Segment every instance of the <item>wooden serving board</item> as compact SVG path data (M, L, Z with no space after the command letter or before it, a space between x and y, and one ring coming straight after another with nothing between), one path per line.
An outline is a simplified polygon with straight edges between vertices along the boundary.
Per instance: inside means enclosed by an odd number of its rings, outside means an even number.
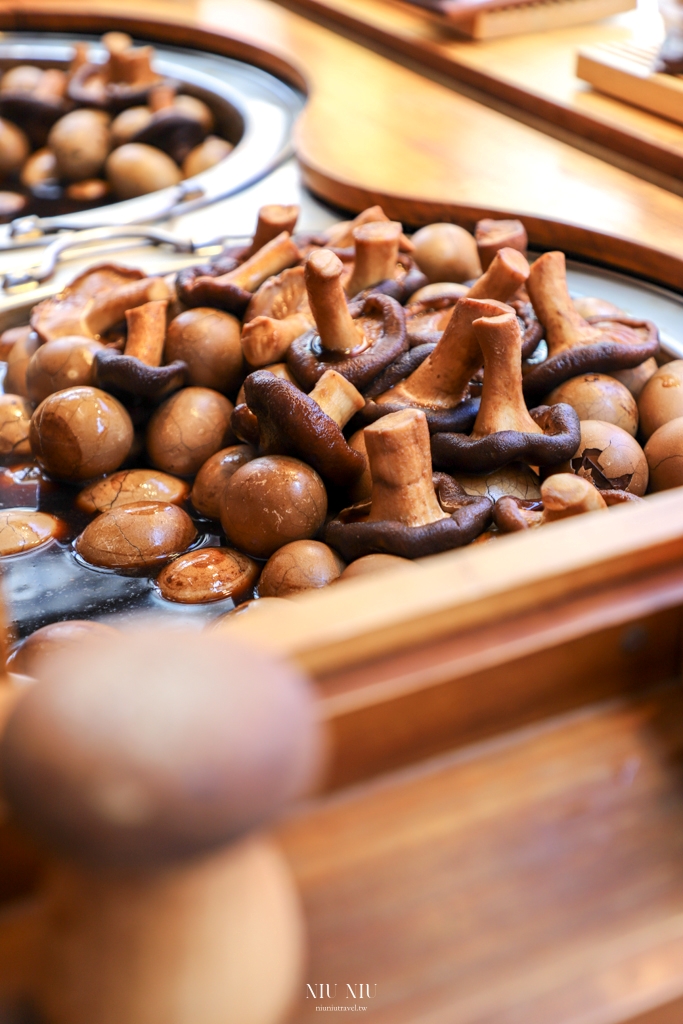
M452 27L457 33L472 39L482 40L550 30L599 20L621 12L633 9L636 5L636 0L536 0L506 4L502 1L496 5L479 5L461 0L409 0L415 5L436 16L442 27Z
M606 44L579 50L577 61L577 76L601 92L652 112L683 125L683 75L671 75L652 71L658 48L639 46L635 42Z

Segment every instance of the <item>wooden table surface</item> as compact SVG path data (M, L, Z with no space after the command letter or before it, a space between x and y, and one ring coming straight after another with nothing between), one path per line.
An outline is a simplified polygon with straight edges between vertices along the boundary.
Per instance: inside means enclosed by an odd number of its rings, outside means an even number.
M430 14L399 0L281 0L297 9L306 10L352 29L455 80L474 87L525 112L543 118L551 126L561 127L639 163L641 174L650 175L653 169L683 180L683 127L597 92L576 77L576 52L581 46L632 41L643 47L660 45L665 31L654 0L639 0L638 9L599 22L538 33L484 41L463 40L447 28L441 27Z
M0 28L42 28L99 30L115 25L171 42L208 48L250 58L307 86L310 99L297 127L295 142L307 184L325 199L354 211L379 201L393 217L415 224L446 217L469 225L488 213L523 216L534 245L563 248L578 255L634 271L679 289L683 276L683 202L682 198L488 108L266 0L157 0L146 5L144 14L133 0L103 0L95 6L87 0L8 0L0 10Z

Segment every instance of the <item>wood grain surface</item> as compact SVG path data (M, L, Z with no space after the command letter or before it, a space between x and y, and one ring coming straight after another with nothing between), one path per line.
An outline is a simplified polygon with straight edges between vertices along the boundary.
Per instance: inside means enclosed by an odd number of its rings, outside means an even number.
M346 983L368 982L376 994L363 1018L381 1024L546 1024L678 1024L683 990L683 794L680 767L683 744L683 707L680 692L668 690L638 705L611 705L452 756L438 764L330 799L280 830L280 837L301 886L311 935L311 959L306 982L338 984L338 998L322 1004L346 1003ZM297 1024L321 1019L314 1000L303 991Z
M200 0L184 5L158 0L142 14L133 0L102 0L95 9L85 0L10 0L0 8L0 28L101 31L114 25L144 36L244 57L308 86L309 102L298 124L295 142L306 182L323 198L355 211L380 201L391 215L412 224L450 218L471 226L477 218L490 214L523 216L533 244L543 247L561 247L576 255L633 271L677 288L683 278L683 199L450 90L266 0Z
M645 168L655 168L678 179L683 178L683 128L671 122L591 89L576 76L576 52L582 46L633 42L641 46L660 46L664 33L655 0L641 0L637 10L598 22L496 40L466 41L434 15L397 0L281 0L295 9L308 11L362 35L447 76L479 90L640 163Z

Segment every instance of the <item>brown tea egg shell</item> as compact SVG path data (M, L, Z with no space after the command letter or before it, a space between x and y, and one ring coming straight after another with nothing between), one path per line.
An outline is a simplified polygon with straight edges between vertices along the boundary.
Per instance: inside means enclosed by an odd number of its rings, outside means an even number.
M39 340L36 334L29 328L20 336L11 349L7 357L7 369L3 385L4 392L28 398L26 375L29 362L39 347Z
M616 371L612 371L612 376L626 386L637 401L646 383L658 369L658 365L655 358L651 357L634 368Z
M230 154L234 148L232 144L217 136L210 135L187 155L182 164L182 170L184 178L190 178L218 164Z
M75 386L86 386L92 384L94 379L94 360L96 352L105 348L100 342L80 336L63 336L38 348L29 361L26 371L26 388L30 399L37 404L53 393Z
M226 536L235 547L257 558L268 558L279 548L292 541L312 538L323 525L327 511L327 494L322 480L312 468L299 460L286 456L267 456L252 460L236 471L228 482L222 497L221 523Z
M58 176L57 163L55 155L49 148L41 148L32 153L22 168L20 175L21 184L26 188L31 190L48 182L56 183Z
M69 620L62 622L52 623L37 630L26 638L11 655L7 663L8 669L14 673L34 677L38 675L42 659L49 657L56 651L73 644L78 644L87 636L104 636L113 634L118 631L106 624L90 620Z
M574 472L593 482L600 488L617 488L641 496L645 493L648 483L648 463L642 448L632 436L614 424L599 421L583 420L581 424L581 442L575 455L569 462L555 468L554 472Z
M92 387L73 387L48 396L34 412L31 423L30 438L32 450L38 462L52 475L60 479L75 481L85 480L118 469L127 456L132 446L134 433L130 416L120 402L108 393Z
M105 568L126 570L152 568L185 551L196 538L196 530L188 514L176 505L162 502L141 501L114 508L103 513L90 523L76 541L76 550L83 559L93 565Z
M179 505L185 501L189 493L189 486L187 482L157 470L141 469L133 469L117 472L85 487L76 497L76 505L85 513L101 513L120 506L141 501L167 502Z
M229 598L236 600L251 592L259 576L260 565L248 556L235 550L226 548L206 547L181 556L164 568L157 579L157 584L162 595L166 600L188 604L206 603Z
M185 94L181 94L175 97L173 104L174 108L185 115L198 121L208 133L214 128L214 116L211 110L206 103L196 97Z
M30 325L25 325L9 328L0 334L0 360L6 362L11 351L17 341L25 339L32 333Z
M431 282L462 282L481 276L482 269L475 237L463 228L450 223L434 223L419 229L412 237L414 248L413 256L418 266Z
M0 394L0 461L6 464L31 457L31 448L29 437L32 407L23 397L12 394Z
M0 556L19 554L48 543L52 540L63 536L65 532L64 523L47 513L18 509L0 510Z
M149 457L155 467L173 475L194 476L211 455L236 441L229 424L234 406L227 398L215 390L198 387L186 387L168 398L154 413L147 428L146 441Z
M241 342L241 324L237 318L225 312L210 308L199 307L184 311L173 319L169 325L164 349L165 361L183 360L188 366L188 385L211 388L224 393L235 394L242 380L243 358Z
M180 169L168 155L160 150L142 143L127 143L114 150L106 160L106 176L118 198L123 200L137 197L164 188L179 184L182 176Z
M457 473L452 474L469 495L486 495L494 501L501 497L508 495L525 500L540 500L540 480L537 474L530 468L520 463L514 463L486 475L469 475Z
M674 488L683 485L683 416L669 421L658 428L647 441L644 450L648 464L650 489L655 492Z
M240 467L255 458L258 452L249 444L239 444L230 446L216 453L208 459L200 469L194 481L190 497L193 505L200 514L211 519L219 520L221 512L221 501L225 487L232 476Z
M576 377L570 378L547 395L542 404L549 405L560 403L565 403L573 407L581 420L599 420L616 424L632 436L636 435L638 427L638 408L635 400L628 389L613 377L598 373L585 373Z
M0 222L5 223L20 215L25 209L28 202L27 198L19 193L10 191L2 190L0 193Z
M282 546L271 556L263 570L259 584L259 596L264 597L288 597L307 590L325 587L339 578L346 564L335 551L324 543L313 540L298 540Z
M249 616L250 621L255 616L270 608L279 606L288 608L289 602L282 598L263 597L251 599L240 604L212 620L207 626L208 630L220 630L225 625L231 625L237 617Z
M683 415L683 360L674 360L660 367L646 383L638 399L642 435L647 439L664 423Z
M0 177L4 178L12 175L19 171L29 155L31 148L27 137L23 131L10 121L0 117Z
M113 147L117 147L130 142L132 138L147 127L152 120L153 114L150 108L146 106L136 106L124 110L115 117L111 124L111 138Z
M376 553L363 556L349 564L340 575L339 581L380 573L401 568L416 567L413 561L399 556L381 553Z
M626 316L625 312L617 306L607 300L602 299L598 297L581 297L573 300L573 305L580 316L586 319L592 316Z
M48 147L55 155L59 176L70 181L76 181L97 177L105 162L111 145L111 136L109 127L110 119L109 115L103 111L87 109L77 109L66 114L53 125L48 136Z

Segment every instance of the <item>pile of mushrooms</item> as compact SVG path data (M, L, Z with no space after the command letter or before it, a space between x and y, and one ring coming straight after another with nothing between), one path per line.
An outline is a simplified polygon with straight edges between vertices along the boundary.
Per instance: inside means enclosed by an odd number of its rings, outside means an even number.
M6 470L0 477L0 554L7 557L53 543L73 543L73 557L90 570L146 575L162 600L189 604L287 597L364 573L411 565L409 560L552 523L559 519L640 501L647 491L683 484L683 360L657 365L658 329L598 299L570 299L563 253L548 252L529 265L521 222L483 220L472 235L454 224L427 225L410 238L376 206L320 235L296 234L297 207L262 207L252 243L223 251L214 261L165 277L111 264L96 265L32 310L30 323L0 336L0 353L6 360L5 394L0 398L0 450ZM56 488L89 520L76 537L41 505L40 495Z
M92 61L86 44L77 44L69 70L22 64L9 68L0 79L0 201L0 221L42 208L69 210L83 208L118 199L124 200L177 184L217 164L232 152L233 143L215 133L215 115L202 99L179 92L178 83L163 79L153 68L154 51L151 46L135 47L131 38L122 32L109 32L101 39L108 56L104 62Z

